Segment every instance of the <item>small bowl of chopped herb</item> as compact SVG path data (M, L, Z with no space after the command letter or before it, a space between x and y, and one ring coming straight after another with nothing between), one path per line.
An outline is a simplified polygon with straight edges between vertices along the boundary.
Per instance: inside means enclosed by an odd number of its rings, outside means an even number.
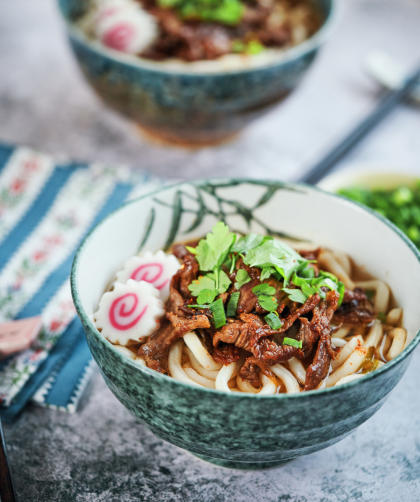
M213 144L231 138L253 120L264 114L285 99L300 82L330 32L334 15L335 0L212 0L205 2L197 0L59 0L59 5L66 23L71 46L87 81L106 104L135 122L148 134L171 143L194 145Z
M378 166L366 166L361 168L354 169L350 168L333 174L321 181L318 186L322 189L337 193L351 200L373 209L393 223L413 241L416 246L420 249L420 177L412 172L399 169L381 171Z

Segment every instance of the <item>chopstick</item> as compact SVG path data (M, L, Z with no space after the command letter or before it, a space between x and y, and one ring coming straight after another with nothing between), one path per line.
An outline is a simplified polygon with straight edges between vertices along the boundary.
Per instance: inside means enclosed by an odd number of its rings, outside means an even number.
M17 500L14 489L9 465L7 456L7 452L5 443L4 439L4 435L0 417L0 498L1 502L16 502Z
M407 79L405 83L400 89L386 93L372 113L365 118L336 146L322 159L318 162L307 172L302 177L300 181L309 184L315 184L319 181L366 136L405 98L408 96L415 86L419 84L420 74L420 66Z

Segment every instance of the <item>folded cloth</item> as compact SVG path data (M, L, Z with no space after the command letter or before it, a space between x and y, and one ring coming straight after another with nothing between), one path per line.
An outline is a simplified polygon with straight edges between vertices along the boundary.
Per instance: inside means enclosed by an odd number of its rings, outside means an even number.
M161 183L146 172L122 166L74 163L57 164L52 157L24 147L12 147L0 144L0 323L40 315L43 327L31 347L0 362L0 413L5 420L12 420L30 400L39 405L74 412L94 367L71 297L69 275L74 255L81 242L91 228L110 212L126 201L152 191Z

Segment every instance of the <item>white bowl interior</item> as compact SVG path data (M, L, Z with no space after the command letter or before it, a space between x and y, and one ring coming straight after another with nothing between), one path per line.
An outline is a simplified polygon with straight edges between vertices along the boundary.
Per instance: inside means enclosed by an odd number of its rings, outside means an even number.
M74 271L76 288L83 308L91 321L97 308L99 300L108 283L122 267L127 258L137 253L148 227L150 231L142 250L156 250L164 248L172 228L176 242L203 236L220 218L218 211L224 212L226 220L232 230L247 232L266 233L264 226L276 231L342 251L350 255L357 264L363 266L370 274L387 282L391 287L396 303L404 309L404 325L408 332L408 343L416 335L420 327L420 264L418 251L386 221L356 205L339 197L325 193L317 189L296 185L288 185L271 188L263 182L244 181L238 183L213 181L193 184L187 183L164 189L157 193L129 203L106 218L89 236L80 250ZM252 215L249 229L242 214ZM187 231L193 222L200 223L193 231ZM223 186L213 189L208 187L218 183Z

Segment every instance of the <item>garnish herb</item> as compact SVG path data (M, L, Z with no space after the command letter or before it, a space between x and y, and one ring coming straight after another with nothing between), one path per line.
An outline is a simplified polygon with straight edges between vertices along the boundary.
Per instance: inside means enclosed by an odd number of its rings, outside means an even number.
M240 292L233 292L229 300L227 308L227 317L234 317L236 316L238 303L239 302Z
M252 291L258 298L258 301L261 307L269 312L275 311L278 307L278 303L275 297L273 296L276 292L275 288L270 286L264 283L253 288Z
M237 258L241 256L245 264L251 267L261 268L260 281L273 277L283 283L283 290L293 302L304 303L312 295L318 293L321 298L325 298L326 294L322 287L337 291L340 295L338 304L341 305L345 290L344 285L331 273L320 271L316 278L314 268L309 266L310 262L305 259L288 245L269 236L263 236L251 233L238 239L222 221L213 226L212 232L199 242L197 248L187 248L195 254L201 272L207 273L201 276L188 287L192 295L196 297L198 304L209 306L215 304L215 298L229 289L231 281L222 267L231 272L235 269ZM251 290L257 296L260 306L270 313L277 311L278 303L275 297L276 289L263 282ZM235 288L238 290L252 280L245 269L239 269L236 275ZM296 288L287 287L290 281ZM272 322L277 323L273 318Z
M235 25L239 23L243 15L245 9L243 3L239 0L158 0L159 7L174 8L182 18L192 20L201 20L209 22L217 22L229 25Z
M265 316L265 319L267 323L273 330L277 330L281 328L282 324L278 316L277 312L271 312Z
M299 341L291 338L285 337L283 341L283 345L287 345L292 346L298 348L302 348L302 340Z
M295 301L293 302L304 303L307 299L307 298L303 292L302 290L296 289L283 288L283 292L284 290L289 296L290 300Z
M237 272L236 277L235 288L238 290L244 285L251 281L251 278L246 270L240 268Z
M420 248L420 180L417 180L416 185L411 187L405 186L401 186L391 190L379 189L371 190L357 187L353 188L339 189L338 193L348 198L370 207L390 220L398 227Z
M274 268L279 277L284 279L284 284L286 285L295 271L297 270L302 263L308 262L295 251L287 245L271 238L269 238L256 248L250 250L246 255L244 259L244 263L252 267L258 267L263 269L269 267Z
M213 315L213 319L216 330L217 329L225 325L226 323L226 317L224 309L224 305L222 300L220 297L219 299L212 303L209 307Z
M236 238L235 234L229 232L229 228L222 222L218 222L212 229L212 233L208 233L205 239L201 239L196 249L196 258L202 271L210 271L217 272L225 261ZM217 273L215 277L216 283L216 289L218 289L218 277Z

